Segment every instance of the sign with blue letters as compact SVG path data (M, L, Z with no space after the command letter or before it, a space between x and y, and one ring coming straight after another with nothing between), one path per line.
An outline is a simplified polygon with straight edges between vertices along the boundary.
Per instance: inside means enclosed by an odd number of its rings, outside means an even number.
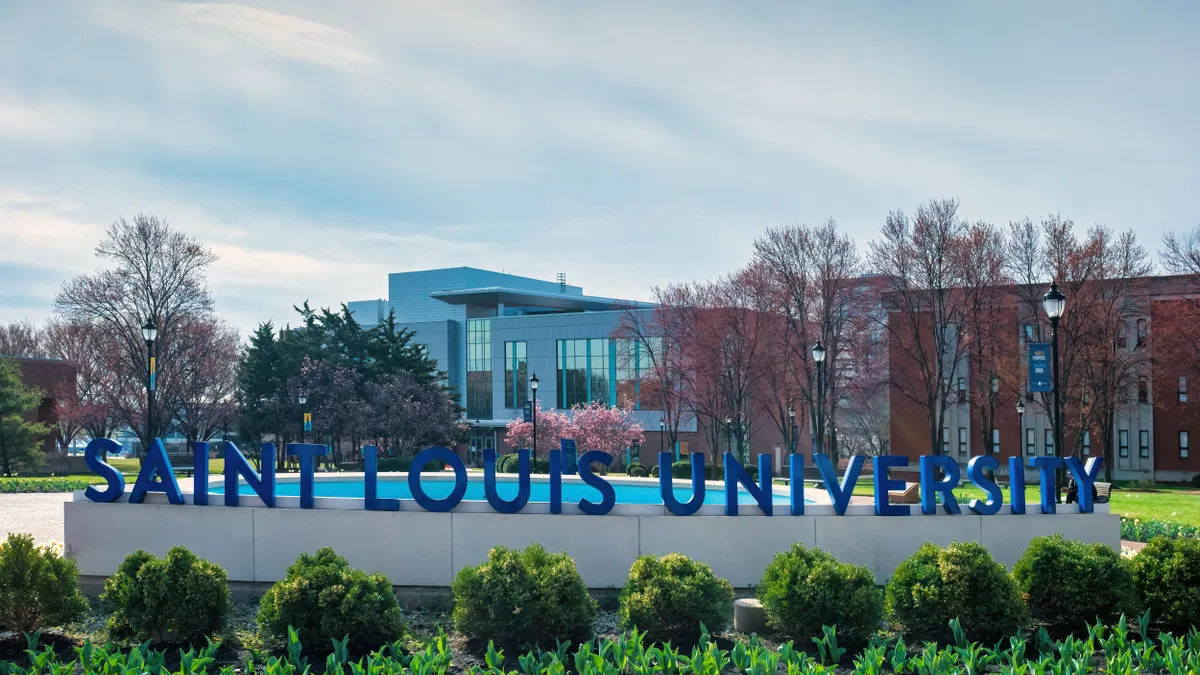
M959 514L963 505L975 514L992 515L999 511L1005 497L994 475L1001 462L992 455L973 456L965 467L967 479L988 496L986 500L972 499L960 506L954 491L960 480L960 466L953 457L930 454L917 459L922 515L939 513ZM468 485L466 464L454 451L445 447L429 447L415 456L406 479L416 506L429 512L452 511L464 498ZM243 480L267 508L275 508L275 443L261 444L261 471L256 471L234 443L224 441L224 506L239 506L239 485ZM1030 457L1027 464L1040 472L1040 513L1056 513L1055 471L1066 468L1078 485L1078 512L1089 513L1093 511L1092 488L1101 470L1101 458L1053 457ZM758 456L758 481L754 480L733 454L725 453L723 490L726 516L739 515L738 489L745 489L763 515L775 516L771 453ZM148 451L127 502L141 504L149 492L164 493L170 504L183 505L185 500L161 440L155 439ZM660 496L665 507L674 515L686 516L696 513L705 501L705 454L691 453L691 498L681 502L673 486L671 452L658 455ZM571 471L593 492L577 501L578 509L589 516L607 514L617 502L613 485L591 469L594 464L609 466L615 459L605 451L584 451ZM125 495L125 476L102 458L120 453L120 446L109 438L92 439L85 449L85 463L105 483L87 488L85 498L97 502L116 502ZM501 513L518 513L530 499L531 451L518 450L517 495L503 500L497 490L495 449L484 450L484 492L490 507ZM854 456L841 476L836 475L836 460L825 454L815 454L813 458L836 515L845 516L855 485L862 476L867 456ZM889 491L904 490L904 481L889 477L889 470L910 467L910 457L893 455L873 458L872 475L876 516L909 516L910 505L889 503ZM286 454L299 459L300 508L314 508L317 460L328 453L328 445L298 443L286 445ZM364 506L367 510L400 511L401 500L378 497L378 449L372 445L364 447ZM193 460L194 484L193 506L209 504L209 443L195 442ZM455 474L454 487L448 496L432 498L422 485L421 470L432 461L440 461ZM550 513L562 513L562 477L568 465L563 449L550 450L548 478ZM805 515L804 454L790 455L790 500L786 515ZM1011 514L1025 514L1025 463L1023 457L1008 458Z
M1029 392L1052 392L1052 383L1050 365L1051 344L1047 343L1028 343L1029 373Z

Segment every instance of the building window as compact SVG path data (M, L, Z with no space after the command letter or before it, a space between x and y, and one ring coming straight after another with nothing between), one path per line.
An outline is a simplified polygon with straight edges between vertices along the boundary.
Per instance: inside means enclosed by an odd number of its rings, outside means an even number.
M515 409L523 406L525 401L529 400L527 354L527 342L523 341L505 343L505 409Z
M957 384L958 398L959 402L966 402L967 400L966 378L962 377L958 377Z
M960 426L958 429L958 449L960 456L964 456L968 454L968 429Z
M1129 457L1129 434L1128 430L1119 430L1118 435L1119 453L1119 457Z
M1179 454L1180 458L1188 458L1189 454L1189 431L1179 431Z
M1127 332L1127 325L1125 321L1121 320L1117 327L1116 347L1120 349L1125 349L1128 347Z
M992 455L999 455L1000 451L1000 434L999 429L993 427L991 437L992 435Z
M617 339L613 341L616 356L615 369L615 378L616 384L614 405L621 406L630 405L636 409L648 409L647 403L654 402L641 400L644 392L652 392L654 379L654 354L660 353L661 338L646 338L637 340L627 339Z
M1031 456L1035 455L1035 429L1026 429L1026 454Z
M1178 402L1188 402L1187 379L1184 375L1178 378Z
M1145 404L1149 402L1148 385L1146 378L1143 377L1139 377L1137 386L1138 388L1138 403Z
M1091 453L1090 431L1084 431L1082 439L1082 454L1086 456L1090 455Z
M1034 338L1034 333L1032 324L1025 324L1024 327L1023 332L1026 342L1033 342Z
M948 428L941 428L942 454L948 456L950 447L949 432Z
M493 419L492 383L492 365L490 319L468 319L467 327L467 417L475 419Z
M617 356L614 341L605 338L597 339L558 340L558 364L557 375L560 389L558 399L558 407L566 409L578 404L597 402L612 406L615 402L617 385Z
M1051 456L1055 455L1055 443L1053 431L1052 429L1046 429L1044 436L1044 454L1047 456Z
M992 376L991 381L991 389L992 393L999 393L999 384L1000 384L998 376Z
M1150 458L1150 434L1148 430L1139 430L1139 457L1144 458Z
M1147 338L1147 321L1143 318L1139 318L1136 323L1136 346L1140 348L1146 344Z

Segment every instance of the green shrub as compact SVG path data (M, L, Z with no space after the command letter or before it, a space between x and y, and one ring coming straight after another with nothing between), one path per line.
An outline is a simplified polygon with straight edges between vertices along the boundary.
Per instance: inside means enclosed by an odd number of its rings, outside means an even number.
M463 567L452 584L454 626L456 631L474 640L493 640L500 646L537 645L551 647L559 640L571 640L577 644L592 638L591 628L597 609L572 559L564 553L549 553L540 544L534 544L520 552L500 546L492 549L485 564Z
M1034 538L1025 553L1013 569L1013 577L1033 619L1042 624L1054 635L1064 635L1077 631L1086 631L1087 624L1098 620L1113 624L1123 613L1132 616L1137 613L1136 594L1131 565L1109 546L1066 540L1059 533L1052 536Z
M649 473L644 465L637 462L633 462L626 467L626 472L629 477L647 477Z
M970 639L990 644L1017 631L1027 621L1027 612L1017 587L1003 565L995 560L986 548L976 542L956 542L944 549L928 542L898 567L885 588L885 612L888 620L901 625L909 639L944 641L951 639L948 623L956 617Z
M819 549L807 549L799 544L794 544L789 550L778 553L766 569L756 593L766 613L769 626L778 633L803 645L812 644L812 639L823 637L822 626L836 626L838 642L853 650L862 646L880 629L884 599L867 567L838 562L828 553Z
M286 640L289 626L298 630L303 641L314 649L328 648L332 640L340 640L349 636L351 649L362 653L403 636L405 626L393 587L389 579L380 573L370 574L350 566L347 560L327 546L312 554L303 554L288 569L285 579L274 583L261 600L258 621L260 628L276 640Z
M140 549L128 556L113 576L106 581L101 599L102 608L110 614L107 625L110 633L115 639L160 644L184 644L220 633L231 607L226 573L220 566L199 558L185 547L177 546L171 549L163 559Z
M660 467L656 464L651 466L649 471L650 477L656 478L660 477Z
M78 618L88 606L78 588L78 569L74 560L64 558L53 546L36 546L31 535L12 533L0 546L0 629L16 631L18 635L50 627L67 625Z
M1199 473L1194 474L1192 478L1191 483L1194 487L1200 488L1200 471Z
M1150 612L1150 617L1165 630L1173 632L1177 636L1186 634L1192 626L1200 627L1200 539L1187 538L1173 539L1159 537L1154 539L1135 556L1132 561L1134 579L1141 607Z
M692 643L699 637L702 623L710 632L724 631L732 618L733 588L727 580L717 577L706 563L692 560L682 554L674 553L659 558L647 555L636 559L620 595L618 615L620 626L625 629L636 628L646 632L651 640L679 640Z
M378 459L377 468L379 472L408 472L413 462L413 458L402 458L390 457ZM446 468L443 461L439 459L434 459L425 464L423 471L442 471Z
M57 478L31 478L9 477L0 479L0 494L27 493L47 493L70 492L86 489L90 484L86 481L77 479Z
M496 473L517 474L519 467L519 456L516 452L497 456L496 462ZM549 474L549 459L535 459L531 457L530 464L532 474Z

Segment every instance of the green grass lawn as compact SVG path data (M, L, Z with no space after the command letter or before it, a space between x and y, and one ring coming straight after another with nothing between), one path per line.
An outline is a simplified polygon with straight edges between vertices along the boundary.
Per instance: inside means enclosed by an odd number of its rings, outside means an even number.
M1200 526L1200 494L1195 494L1196 487L1159 484L1151 491L1141 491L1124 488L1117 484L1111 494L1110 505L1111 513L1131 518L1164 520ZM955 495L969 499L985 499L985 493L975 486L965 486L954 490ZM1027 508L1040 504L1040 487L1036 484L1026 486L1026 500ZM874 496L874 483L860 481L853 492L857 496ZM1011 503L1010 491L1002 484L1005 504Z

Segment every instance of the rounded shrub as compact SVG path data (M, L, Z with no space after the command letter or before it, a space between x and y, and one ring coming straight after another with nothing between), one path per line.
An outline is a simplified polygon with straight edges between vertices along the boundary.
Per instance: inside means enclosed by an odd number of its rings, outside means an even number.
M177 546L170 549L163 559L140 549L126 558L113 576L105 582L100 606L109 614L107 626L110 633L115 639L158 644L185 644L218 634L222 629L231 607L226 571L218 565L198 557L185 547Z
M629 477L647 477L649 473L644 465L637 462L633 462L626 467L626 472Z
M864 646L882 625L883 597L867 567L839 562L828 553L819 549L809 549L794 543L789 550L777 553L766 569L756 594L762 604L772 630L801 644L811 644L811 639L823 637L823 626L836 626L838 641L853 651Z
M732 618L733 589L728 581L715 575L706 563L692 560L682 554L672 553L660 558L648 555L636 558L619 598L618 620L623 629L635 628L647 632L650 639L658 641L673 640L695 641L701 633L701 623L711 632L724 631Z
M1172 539L1160 536L1153 539L1132 559L1133 575L1140 607L1150 612L1150 618L1163 630L1172 632L1177 636L1187 634L1193 626L1200 627L1200 539L1190 538Z
M1131 565L1110 547L1103 544L1090 544L1064 539L1059 533L1052 536L1034 538L1025 553L1013 569L1013 577L1033 619L1042 624L1054 635L1063 635L1086 629L1086 625L1099 619L1107 624L1115 623L1123 613L1132 616L1137 613L1136 594Z
M456 631L473 640L494 640L498 645L514 647L537 645L551 647L559 640L570 640L578 644L589 639L597 608L576 568L574 561L565 553L549 553L540 544L532 544L521 552L501 546L490 550L486 563L461 569L451 586L453 598L453 620Z
M518 454L514 452L497 456L495 465L497 473L516 474L519 468L519 458ZM549 474L549 459L536 459L531 457L530 464L532 474Z
M387 577L379 573L371 574L351 567L346 559L331 548L325 547L312 554L304 554L288 568L286 577L271 586L261 600L258 621L261 630L278 641L287 639L289 625L298 630L302 642L309 648L327 648L333 640L341 640L349 635L351 649L361 653L397 639L403 635L405 626L392 584Z
M19 635L50 627L66 625L79 618L88 606L78 588L78 569L74 560L64 558L54 546L37 546L28 534L9 534L6 540L0 544L0 629L14 631Z
M900 624L911 639L947 642L951 637L949 622L956 617L970 639L990 644L1014 633L1027 622L1027 611L1015 583L1004 566L996 561L985 547L975 542L956 542L943 549L931 543L925 544L897 568L885 589L885 614L889 621Z

